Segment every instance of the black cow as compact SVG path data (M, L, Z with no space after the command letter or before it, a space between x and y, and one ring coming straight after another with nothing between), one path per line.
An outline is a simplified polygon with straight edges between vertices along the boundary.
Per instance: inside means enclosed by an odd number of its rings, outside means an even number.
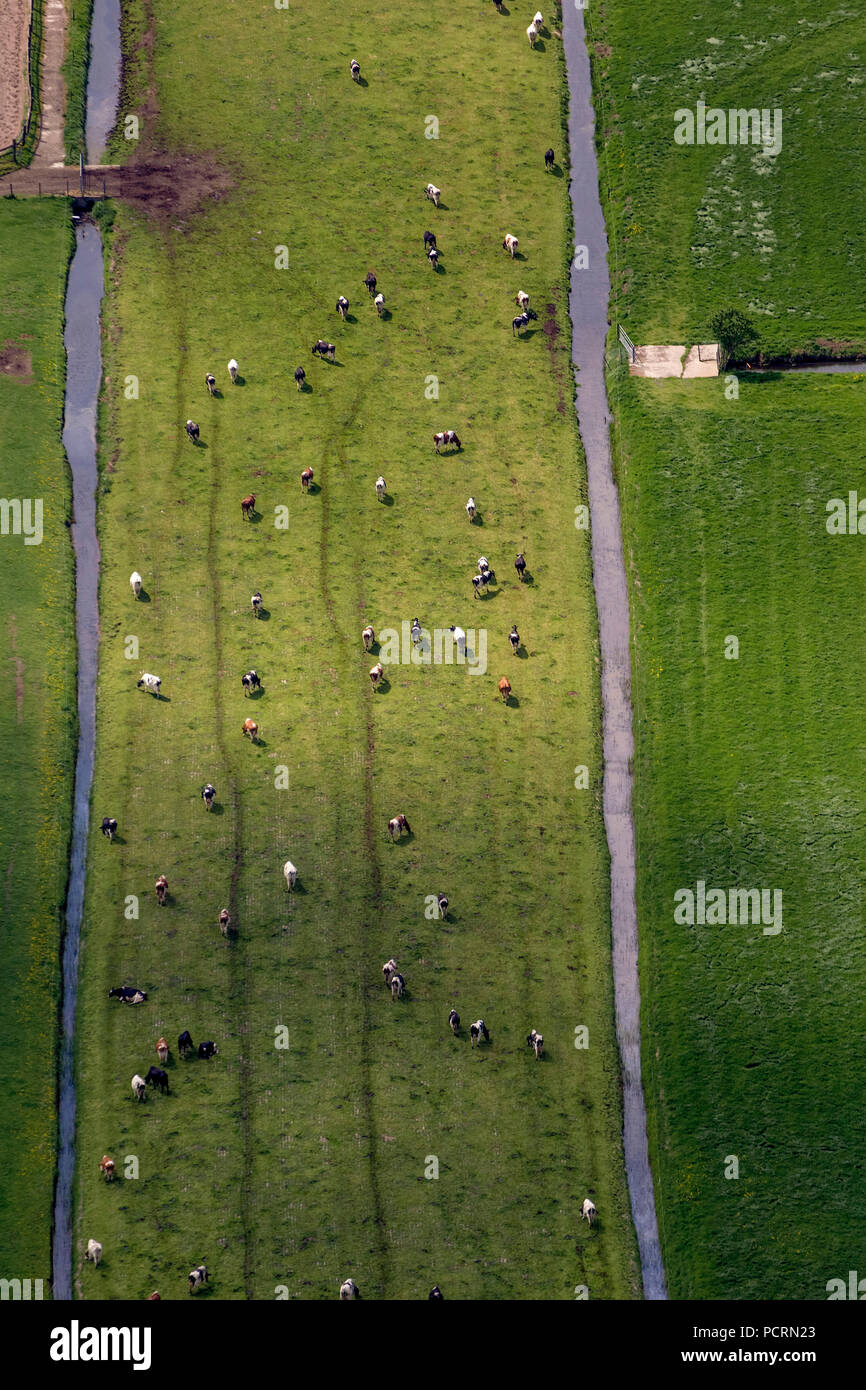
M515 568L517 571L520 581L523 583L526 569L526 562L523 553L519 553L515 561Z
M210 395L214 397L216 389L216 380L214 375L208 372L205 377L206 385Z
M430 247L435 248L437 247L436 235L432 231L426 230L423 235L425 253Z
M109 817L104 817L101 824L101 831L111 841L117 830L117 823L116 819Z
M184 426L189 439L195 444L199 442L199 436L200 432L198 424L189 419Z
M377 282L377 278L373 272L368 272L364 282L370 295L374 296L376 292Z
M169 1081L167 1073L163 1069L153 1066L151 1066L145 1078L146 1083L156 1088L157 1086L164 1094L169 1094Z
M545 153L544 157L545 167L547 171L553 169L555 161L555 156L553 148L548 148Z
M452 1008L449 1013L449 1024L454 1035L458 1034L460 1026L460 1017L456 1010Z
M108 995L109 998L117 998L129 1004L136 1004L147 1000L147 992L142 991L134 987L116 987L109 990Z
M180 1056L186 1056L187 1053L194 1050L194 1044L189 1031L183 1031L178 1038L178 1052Z
M208 1059L218 1054L218 1046L212 1041L206 1041L199 1044L198 1049L198 1057L204 1059Z
M433 1288L428 1295L428 1300L438 1300L443 1299L443 1295L438 1285L433 1287Z
M261 689L261 681L257 674L254 670L249 670L242 678L242 685L246 695L252 690Z
M211 810L216 795L216 791L212 784L208 783L202 790L201 795L207 810Z
M302 366L298 366L295 370L294 374L294 378L296 382L298 391L302 389L306 376L305 370Z
M449 898L443 893L439 893L437 897L437 904L439 912L441 918L446 918L449 904Z

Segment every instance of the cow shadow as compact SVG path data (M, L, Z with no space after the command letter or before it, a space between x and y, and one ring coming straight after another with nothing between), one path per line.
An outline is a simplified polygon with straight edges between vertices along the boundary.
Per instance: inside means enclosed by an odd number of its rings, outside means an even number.
M386 493L381 500L381 504L387 507L393 507L395 503L395 498L391 495Z
M205 441L200 439L192 441L194 448L207 450L209 447Z
M438 206L438 211L445 211L449 210L449 205L441 201L441 197Z
M139 593L137 602L151 603L151 598L148 592L143 588L142 588Z
M158 702L163 703L171 703L171 697L159 693L152 697Z
M513 256L512 259L516 261L526 261L527 257L518 249Z
M210 393L213 399L223 399L223 392L217 387L215 387L212 393Z
M557 163L555 163L549 171L553 176L560 179L564 177L564 171L562 166Z
M434 268L434 275L438 276L441 275L447 275L447 270L444 264L440 260Z
M255 510L251 511L246 519L253 524L260 524L263 518L261 513L254 509Z
M528 569L524 571L524 575L522 581L517 581L528 586L533 586L535 583L534 577Z
M243 697L246 699L260 700L264 694L264 688L261 684L260 686L252 690Z
M518 698L512 694L510 694L505 702L506 708L520 708L520 702Z
M369 85L365 77L360 73L355 84L366 89Z
M379 316L381 320L386 321L390 321L392 317L391 311L386 307L382 309L382 313Z
M301 385L300 389L299 394L307 394L312 393L313 389L312 385L305 379Z
M529 654L522 643L521 643L514 652L515 658L522 660L528 659Z
M216 801L214 801L209 812L205 814L212 815L221 816L226 813L222 804Z
M346 323L357 324L358 321L356 316L348 312L347 312L345 320L342 320Z
M383 674L374 690L374 694L387 694L391 689L391 684L387 677Z
M266 740L259 735L257 735L250 739L251 746L266 748L268 745Z
M471 524L476 525L480 527L484 527L484 522L482 514L476 510L475 516L472 519Z
M232 385L243 387L247 384L245 378L238 373Z
M266 622L270 620L271 615L270 611L261 606L258 613L258 618L254 618L254 621L264 621Z
M391 839L390 834L386 831L386 835L388 839L392 844L397 846L408 845L414 842L415 837L414 832L404 832L395 839Z
M534 328L526 328L518 333L513 333L513 337L520 341L525 341L530 339L538 333L540 329Z
M115 832L113 838L108 844L116 843L120 845L125 845L127 842L119 833ZM107 838L107 836L103 838Z
M542 53L546 51L546 46L542 39L538 37L534 46L534 50L537 52ZM541 31L537 31L539 35L544 33L547 31L543 30Z

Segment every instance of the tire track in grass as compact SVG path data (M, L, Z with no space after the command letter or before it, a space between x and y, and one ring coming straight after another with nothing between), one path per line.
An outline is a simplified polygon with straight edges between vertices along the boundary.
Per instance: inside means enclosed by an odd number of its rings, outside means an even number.
M361 1008L361 1040L360 1051L361 1101L369 1146L369 1179L374 1227L378 1244L379 1278L383 1295L388 1291L388 1253L385 1235L384 1209L377 1166L373 1094L371 1083L369 982L373 975L368 949L364 945L367 922L361 928L363 975L360 992ZM335 637L340 644L347 645L346 634L340 629L328 580L330 520L327 456L331 447L336 449L340 462L348 474L348 459L345 446L345 436L356 420L366 387L362 386L353 399L346 418L335 433L327 440L321 456L321 490L322 506L320 540L320 569L319 582L325 609ZM372 705L372 688L363 699L366 744L364 756L364 842L366 862L370 877L371 915L381 912L382 892L382 874L376 850L373 802L373 762L374 740ZM359 601L363 600L357 554L353 567L359 591Z
M232 864L228 909L233 923L238 921L239 880L242 868L243 808L224 733L224 712L220 693L223 688L222 586L217 551L217 507L220 490L219 451L219 412L214 412L209 428L210 478L206 561L212 605L212 622L215 669L217 674L215 704L215 740L225 772L232 825ZM252 1301L252 1226L250 1214L250 1197L253 1179L253 1131L251 1115L252 1070L249 1058L238 1053L238 1071L242 1156L242 1175L238 1196L243 1248L242 1266L245 1297ZM230 1000L234 1016L240 1020L234 1030L241 1041L249 1034L249 961L240 936L236 935L229 943ZM178 307L177 334L179 364L176 379L176 420L185 419L185 402L190 397L185 385L188 356L185 301L178 280L173 246L167 240L165 249L174 302ZM176 468L178 473L186 442L179 434L176 449Z

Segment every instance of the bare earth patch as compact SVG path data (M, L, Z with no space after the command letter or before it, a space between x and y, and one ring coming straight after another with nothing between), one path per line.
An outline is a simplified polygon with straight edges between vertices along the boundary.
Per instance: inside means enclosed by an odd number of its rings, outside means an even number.
M7 340L0 348L0 372L13 378L24 384L29 384L33 381L31 353L23 348L13 340Z
M4 149L20 136L27 110L29 89L28 37L30 14L30 0L0 0L0 149Z

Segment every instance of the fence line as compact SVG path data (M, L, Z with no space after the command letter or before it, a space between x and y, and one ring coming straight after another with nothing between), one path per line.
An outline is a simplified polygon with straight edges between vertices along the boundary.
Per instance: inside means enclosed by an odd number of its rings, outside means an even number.
M28 109L20 137L10 145L0 150L0 161L11 154L14 166L19 167L19 156L33 152L38 141L42 112L41 89L41 66L44 31L44 0L32 0L28 37L28 74L29 96Z
M618 339L620 343L626 350L629 355L631 362L634 363L636 352L635 345L621 324L617 324L617 329Z

